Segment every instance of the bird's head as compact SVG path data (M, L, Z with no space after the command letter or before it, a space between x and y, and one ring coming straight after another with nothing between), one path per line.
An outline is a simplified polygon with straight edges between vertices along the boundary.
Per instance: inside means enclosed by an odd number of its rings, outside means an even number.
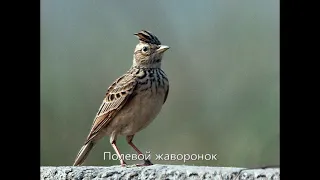
M148 68L160 68L163 55L164 52L169 49L169 47L164 45L161 45L161 43L155 35L150 32L145 30L141 30L140 32L133 34L139 39L139 43L136 46L133 57L133 66Z

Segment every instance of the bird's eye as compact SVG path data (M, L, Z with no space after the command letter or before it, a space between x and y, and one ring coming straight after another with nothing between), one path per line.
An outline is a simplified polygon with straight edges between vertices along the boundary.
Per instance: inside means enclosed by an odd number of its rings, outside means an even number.
M147 52L148 51L148 47L144 46L142 49L143 52Z

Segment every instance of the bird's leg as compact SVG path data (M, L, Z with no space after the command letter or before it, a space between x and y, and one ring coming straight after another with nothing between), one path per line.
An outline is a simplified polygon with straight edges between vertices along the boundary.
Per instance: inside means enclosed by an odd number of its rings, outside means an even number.
M121 158L120 152L117 146L116 145L116 141L112 141L112 143L111 144L119 158L121 166L126 166L126 165L125 161Z
M120 161L121 166L126 166L126 162L121 158L120 152L117 146L116 147L117 133L115 130L114 133L113 131L110 137L110 143L112 146L118 157Z
M111 134L110 138L110 142L117 155L119 158L121 166L126 166L126 165L125 161L121 158L120 152L117 146L116 145L116 141L117 137L116 135L116 131L115 131Z
M126 139L128 143L139 155L141 154L143 155L141 151L134 145L132 141L134 136L135 135L128 135L130 136L126 136ZM146 159L144 159L144 163L142 164L135 164L138 166L146 166L153 165L150 160Z

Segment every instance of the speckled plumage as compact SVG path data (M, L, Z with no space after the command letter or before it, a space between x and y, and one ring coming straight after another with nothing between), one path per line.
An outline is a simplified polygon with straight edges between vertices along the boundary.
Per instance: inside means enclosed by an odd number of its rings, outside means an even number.
M134 135L152 122L158 114L167 98L169 90L169 82L167 76L161 68L161 64L163 53L170 47L161 44L157 37L148 31L143 30L135 34L140 40L135 49L133 57L133 65L127 72L112 83L108 89L105 97L97 113L87 139L77 155L74 165L81 165L87 157L89 152L97 141L106 135L110 136L110 142L118 155L120 157L120 153L116 145L117 135L125 135L129 144L139 153L141 153L132 142ZM153 163L146 159L144 165L150 165ZM122 166L126 164L123 159L119 158Z

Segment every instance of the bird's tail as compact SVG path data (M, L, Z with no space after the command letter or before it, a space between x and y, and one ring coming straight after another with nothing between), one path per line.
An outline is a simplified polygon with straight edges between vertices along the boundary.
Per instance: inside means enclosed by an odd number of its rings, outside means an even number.
M89 141L89 142L83 145L78 154L73 165L74 166L78 166L82 164L87 157L90 151L93 147L95 143L91 141Z

